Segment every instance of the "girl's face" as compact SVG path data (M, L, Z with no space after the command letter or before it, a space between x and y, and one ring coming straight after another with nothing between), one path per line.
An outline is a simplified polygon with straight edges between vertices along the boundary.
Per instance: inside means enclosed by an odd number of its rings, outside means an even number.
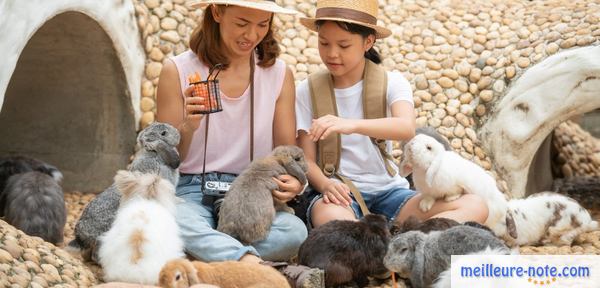
M270 22L272 17L272 13L264 11L236 6L229 6L221 9L213 7L212 11L214 20L219 23L221 40L231 57L241 57L250 55L256 46L260 43L270 30Z
M364 54L374 45L374 36L364 37L359 34L354 34L341 28L337 23L330 21L326 21L320 26L318 31L319 41L319 50L320 56L323 62L334 77L338 77L343 76L358 69L362 69L361 65L364 65Z

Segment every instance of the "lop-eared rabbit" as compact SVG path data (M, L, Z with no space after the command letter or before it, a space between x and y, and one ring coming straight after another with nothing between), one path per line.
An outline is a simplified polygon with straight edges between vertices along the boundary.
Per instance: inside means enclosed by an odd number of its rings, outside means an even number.
M312 230L306 240L300 247L298 255L298 263L300 264L325 270L325 281L326 287L334 287L338 285L354 283L362 287L368 284L368 276L378 276L387 274L387 270L383 265L383 258L386 253L390 236L387 220L383 215L369 214L358 221L340 220L334 220Z
M158 276L161 269L168 261L183 257L183 242L179 236L179 230L175 218L176 197L174 184L156 174L149 174L120 170L115 177L115 185L122 194L119 207L112 227L99 237L98 259L103 269L105 282L116 281L154 285L158 283Z
M166 123L154 122L140 132L137 138L137 142L140 148L128 170L135 171L158 174L176 187L178 179L178 168L180 161L177 149L180 139L180 135L177 129ZM109 230L113 222L117 210L119 206L120 194L114 184L113 184L95 198L86 206L75 227L75 239L69 243L70 250L81 250L84 259L96 261L97 244L96 242L99 236Z
M416 189L424 196L418 206L424 212L430 210L437 198L447 201L452 201L458 198L464 193L470 193L480 195L486 202L489 210L489 214L484 224L497 233L497 225L508 226L507 232L515 236L514 221L507 212L507 199L498 188L495 179L482 168L476 164L463 158L453 151L447 151L441 143L429 136L421 134L416 136L406 144L404 157L400 168L402 177L412 173Z
M293 210L284 203L279 201L272 197L272 191L279 188L273 178L286 174L296 177L303 184L307 183L306 175L308 168L302 149L296 146L289 145L276 147L269 156L256 160L234 180L225 196L219 213L218 230L227 234L247 244L265 239L268 234L277 211L282 211L293 213Z
M410 279L412 287L419 288L430 287L442 272L450 268L451 255L463 255L477 253L491 249L500 254L510 254L510 251L501 240L494 236L492 232L479 228L463 225L458 225L443 231L434 231L427 234L420 231L411 231L395 236L391 241L383 262L390 271L397 272L401 277Z
M588 211L584 208L575 200L560 194L549 192L542 192L531 195L524 199L513 199L508 202L508 209L515 222L516 232L517 237L512 237L504 231L509 228L503 225L497 225L499 231L495 231L511 246L520 245L571 245L573 241L579 234L599 229L598 222L593 220Z
M184 259L179 259L170 261L164 265L160 272L159 281L160 286L166 288L173 288L188 287L199 284L206 284L215 285L219 287L250 287L261 288L274 287L289 288L290 286L283 275L273 268L262 264L237 261L228 261L207 263L199 261L191 261Z
M63 177L62 173L54 166L36 159L24 156L8 156L0 158L0 217L4 216L7 222L31 236L37 236L56 245L63 243L63 233L67 215L63 191L60 185Z

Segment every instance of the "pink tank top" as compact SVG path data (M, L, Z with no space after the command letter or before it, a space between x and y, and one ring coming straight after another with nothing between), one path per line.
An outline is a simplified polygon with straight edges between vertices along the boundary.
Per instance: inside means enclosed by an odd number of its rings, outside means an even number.
M215 113L210 115L206 160L206 172L221 172L239 174L250 164L250 85L240 98L231 98L221 93L223 111ZM282 89L285 76L286 64L278 59L273 66L266 68L255 66L254 85L254 159L263 157L270 153L273 147L273 122L276 102ZM180 168L180 173L195 174L202 173L205 128L206 124L206 117L201 120L199 129L195 132L187 156L182 162ZM183 92L189 85L187 77L197 71L201 73L204 80L208 74L208 69L192 51L190 50L172 58L178 70L183 97Z

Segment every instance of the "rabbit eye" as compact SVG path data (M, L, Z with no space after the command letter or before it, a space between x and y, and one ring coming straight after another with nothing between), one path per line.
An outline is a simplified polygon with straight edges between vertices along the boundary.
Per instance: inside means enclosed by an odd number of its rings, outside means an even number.
M426 146L427 150L431 151L432 147L429 145Z
M178 281L181 279L181 274L178 273L175 277L175 280Z
M409 249L405 247L406 248L402 248L400 251L400 253L404 253Z
M302 158L303 157L297 156L293 159L296 161L300 161Z
M163 131L159 134L162 136L166 136L167 134L167 132L165 131Z

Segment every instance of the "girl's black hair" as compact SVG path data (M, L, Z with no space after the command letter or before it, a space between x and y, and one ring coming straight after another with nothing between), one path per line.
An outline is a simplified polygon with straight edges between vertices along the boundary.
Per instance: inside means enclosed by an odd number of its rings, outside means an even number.
M361 25L353 23L339 21L331 21L335 23L336 23L339 27L353 34L358 34L365 38L371 35L376 35L376 31L374 29ZM377 64L380 64L382 61L380 54L375 50L374 46L364 53L364 57L368 59ZM330 21L332 20L317 20L316 25L319 29L326 21Z

